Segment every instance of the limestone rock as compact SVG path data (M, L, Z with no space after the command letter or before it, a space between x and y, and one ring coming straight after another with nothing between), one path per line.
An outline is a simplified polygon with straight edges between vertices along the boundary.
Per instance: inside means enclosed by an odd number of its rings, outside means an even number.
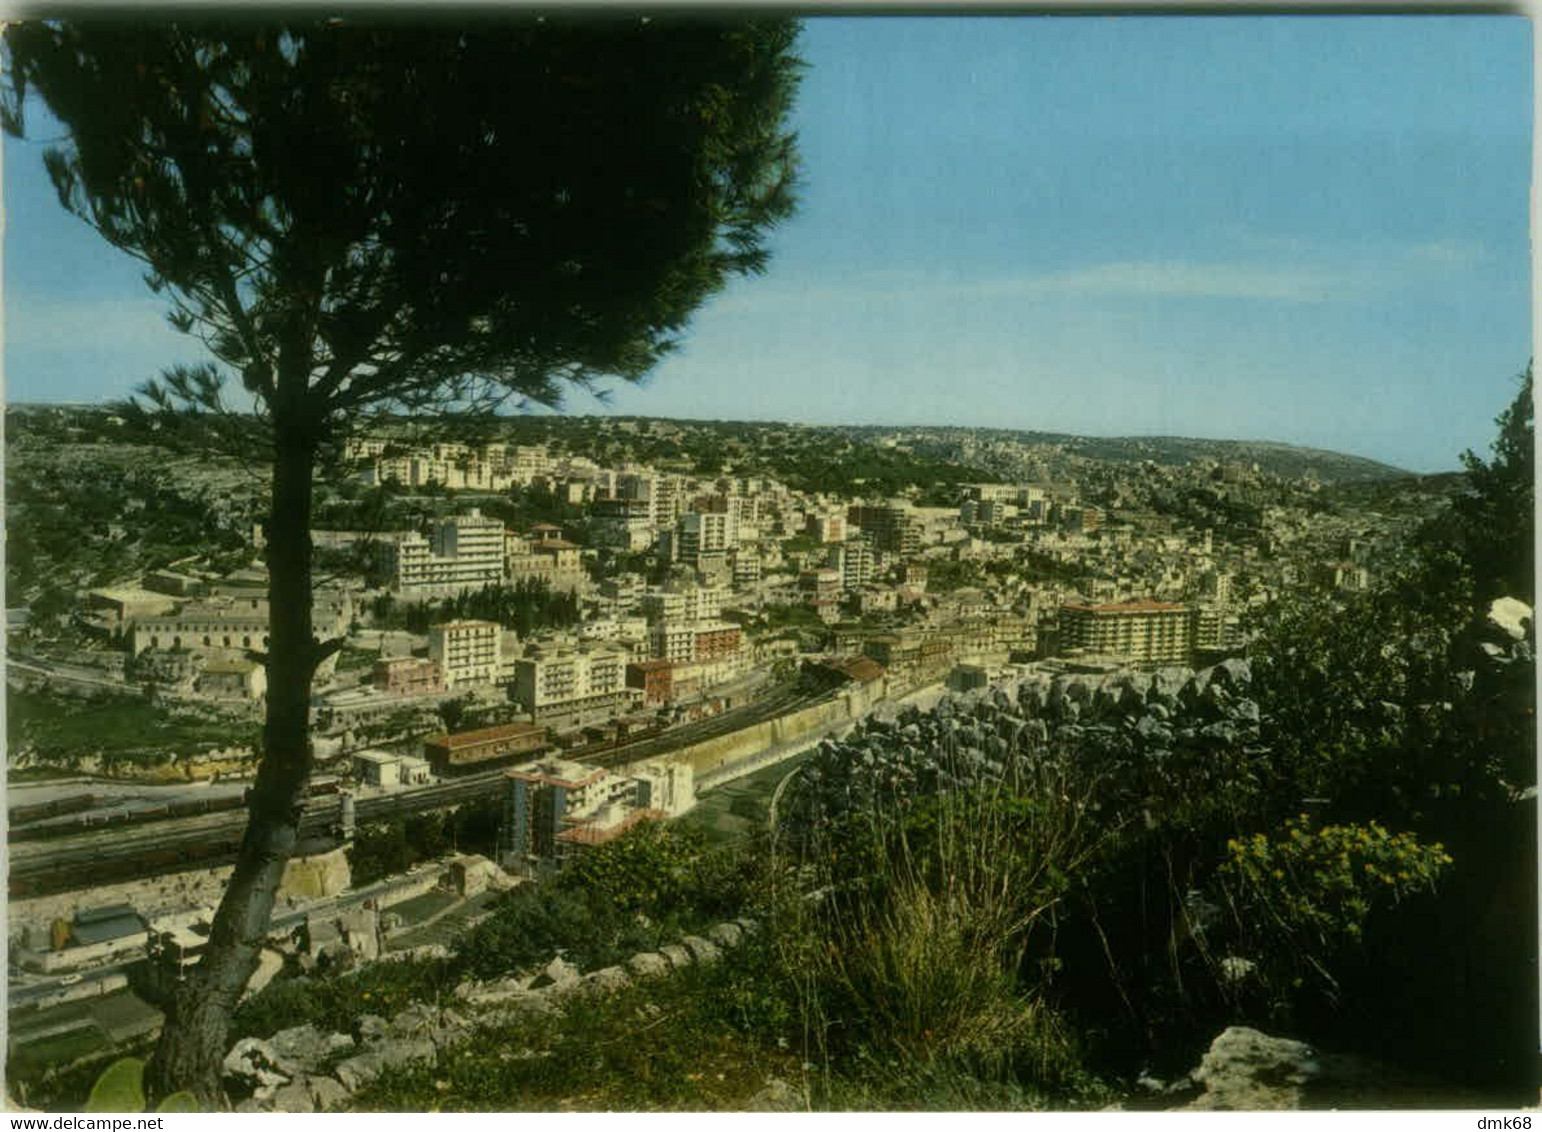
M1186 1107L1195 1109L1253 1111L1301 1109L1305 1085L1322 1073L1315 1051L1303 1042L1270 1036L1248 1027L1233 1026L1222 1032L1213 1042L1191 1077L1205 1092Z
M388 1032L388 1021L379 1015L367 1014L357 1017L355 1024L355 1034L359 1043L366 1044L376 1042L385 1038Z
M308 1080L308 1087L311 1093L314 1111L323 1112L346 1100L349 1095L348 1090L336 1079L325 1077L315 1077Z
M1533 619L1533 610L1525 603L1513 598L1506 597L1495 600L1490 606L1487 617L1488 622L1498 628L1512 639L1518 641L1526 638L1526 623Z
M1418 1077L1396 1067L1359 1056L1322 1053L1299 1041L1270 1036L1246 1027L1231 1027L1217 1037L1188 1082L1205 1091L1179 1108L1221 1110L1481 1108L1481 1098L1461 1088ZM1169 1095L1181 1092L1183 1082L1168 1087Z
M626 966L639 978L652 978L667 974L671 969L671 963L662 955L655 952L634 954L627 962Z
M621 966L612 966L594 971L584 976L581 982L585 993L611 994L625 989L631 985L632 979Z
M313 1113L316 1107L314 1096L309 1087L309 1079L302 1078L278 1088L266 1103L271 1111L287 1113Z
M691 965L693 958L691 952L679 944L670 944L659 948L660 952L671 964L677 970Z
M718 946L704 938L692 935L683 937L681 943L690 951L697 962L704 965L716 962L722 958L722 951Z
M764 1086L745 1102L745 1112L792 1112L807 1111L808 1105L806 1098L799 1090L779 1078L773 1077L767 1080Z
M358 1054L339 1063L333 1068L333 1075L347 1093L357 1092L379 1075L385 1067L377 1053L372 1051Z
M308 1024L277 1032L267 1041L281 1071L292 1076L313 1071L335 1057L353 1048L355 1043L351 1036L339 1033L325 1033L313 1025Z
M542 989L560 984L576 982L580 975L579 968L558 956L545 966L530 984L531 989Z
M291 1075L283 1072L279 1067L281 1059L268 1042L260 1038L249 1037L240 1040L227 1054L222 1065L222 1076L235 1090L244 1092L287 1084Z
M707 931L706 935L713 942L724 948L732 948L738 946L743 937L743 931L738 925L726 922L715 925Z

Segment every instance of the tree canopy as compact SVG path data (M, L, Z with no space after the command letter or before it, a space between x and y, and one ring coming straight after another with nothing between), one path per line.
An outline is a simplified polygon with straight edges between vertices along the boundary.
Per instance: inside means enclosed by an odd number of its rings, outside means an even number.
M512 396L554 403L565 383L639 377L673 346L690 313L732 273L763 269L766 230L791 210L796 154L784 121L796 84L795 25L785 21L558 20L530 17L463 26L376 24L344 19L267 23L114 21L18 24L6 32L12 84L4 105L6 127L22 130L27 92L37 91L70 133L45 159L63 205L147 265L146 282L171 300L173 324L198 336L269 412L307 410L318 423L336 423L364 407L497 404ZM170 392L207 395L216 376L201 367L170 375Z
M317 641L311 619L313 476L330 443L369 412L476 414L526 400L555 405L566 386L640 377L676 345L691 313L733 275L765 268L767 231L792 210L797 155L787 120L799 74L791 20L554 18L525 14L457 23L344 18L22 21L4 29L10 87L0 95L0 120L11 133L25 132L28 95L36 91L68 132L44 157L62 205L146 266L146 284L167 298L174 327L201 340L209 358L148 382L135 422L209 436L208 421L226 422L228 442L255 442L272 467L267 533L270 623L266 719L250 821L202 962L172 998L148 1082L158 1094L187 1086L215 1104L229 1018L257 962L286 860L294 850L313 758L309 737L310 687L316 668L342 641ZM256 413L231 412L224 385L235 375Z

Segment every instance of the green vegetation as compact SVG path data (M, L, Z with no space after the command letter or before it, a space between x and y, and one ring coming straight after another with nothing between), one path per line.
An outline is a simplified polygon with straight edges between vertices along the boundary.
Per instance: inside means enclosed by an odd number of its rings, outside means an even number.
M389 594L382 594L372 605L370 611L374 627L424 633L433 624L460 619L472 619L494 621L525 636L539 629L570 627L580 620L579 601L574 594L552 590L539 579L529 579L514 586L491 585L440 600L417 603L399 603Z
M10 413L6 478L6 588L13 605L27 599L46 622L74 607L76 589L120 583L124 578L197 554L228 558L227 566L238 564L250 554L245 538L251 514L250 489L239 499L232 488L224 499L204 484L221 473L238 478L240 474L219 465L196 468L159 449L122 446L91 451L89 457L48 447L34 432L40 416Z
M110 765L118 762L140 766L152 766L196 752L256 742L257 730L255 724L222 718L208 711L164 706L135 697L102 696L82 699L62 697L50 692L11 687L7 699L7 745L13 756L30 753L35 760L71 766L84 756L99 755Z
M437 811L393 818L385 822L367 824L359 828L348 852L353 884L360 885L403 872L420 862L434 859L452 851L495 855L497 827L501 814L501 804L495 799L487 802L463 804L452 813Z

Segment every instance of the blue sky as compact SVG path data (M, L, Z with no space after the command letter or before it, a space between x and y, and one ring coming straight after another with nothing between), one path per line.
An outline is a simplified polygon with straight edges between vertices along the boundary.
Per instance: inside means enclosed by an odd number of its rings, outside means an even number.
M1528 208L1532 98L1531 27L1522 17L936 18L810 19L802 43L809 66L797 111L805 178L800 213L775 234L770 272L736 283L699 313L683 348L641 388L617 388L608 408L575 394L569 410L712 418L991 425L1101 434L1151 433L1272 439L1349 451L1424 472L1454 468L1463 448L1486 449L1532 348ZM135 265L60 210L41 173L41 145L6 140L6 391L12 400L100 400L120 395L170 361L198 360L196 345L167 328Z

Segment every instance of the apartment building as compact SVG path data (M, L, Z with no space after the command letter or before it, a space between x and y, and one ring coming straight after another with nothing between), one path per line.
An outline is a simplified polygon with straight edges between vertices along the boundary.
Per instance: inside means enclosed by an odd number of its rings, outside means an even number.
M429 630L429 659L438 665L447 688L494 684L499 678L502 629L496 622L469 620L460 620L431 626Z
M580 546L562 539L560 528L542 523L534 528L528 538L505 539L505 547L510 550L503 564L503 576L512 585L538 580L554 592L581 593L586 589L586 577L582 564Z
M610 716L627 706L631 697L626 687L624 670L629 658L624 650L607 646L587 650L575 649L540 650L516 662L511 697L525 711L530 713L532 722L560 724L580 722L601 716Z
M879 553L904 557L919 553L922 525L910 505L898 503L882 505L858 505L848 509L848 522L871 539L874 549Z
M730 594L726 586L714 586L669 585L664 587L651 588L642 593L641 602L643 614L650 623L665 622L691 622L717 619Z
M1146 601L1129 601L1103 604L1065 604L1060 609L1061 644L1064 649L1119 656L1140 664L1182 664L1191 660L1194 644L1194 623L1189 607L1181 603Z
M839 573L841 580L841 589L846 592L854 591L869 584L876 575L876 559L871 544L862 539L837 543L830 548L826 563L827 567Z
M727 512L696 511L683 514L679 521L676 539L678 560L703 569L705 562L724 562L729 550L738 547L738 531L735 516Z
M430 540L414 531L380 544L377 551L379 566L391 588L400 592L435 593L458 592L500 582L504 576L505 534L501 521L484 516L474 507L467 514L450 518L437 524Z
M371 682L377 691L389 696L406 697L443 693L446 689L442 672L438 664L431 660L413 657L394 657L377 659L372 669Z

